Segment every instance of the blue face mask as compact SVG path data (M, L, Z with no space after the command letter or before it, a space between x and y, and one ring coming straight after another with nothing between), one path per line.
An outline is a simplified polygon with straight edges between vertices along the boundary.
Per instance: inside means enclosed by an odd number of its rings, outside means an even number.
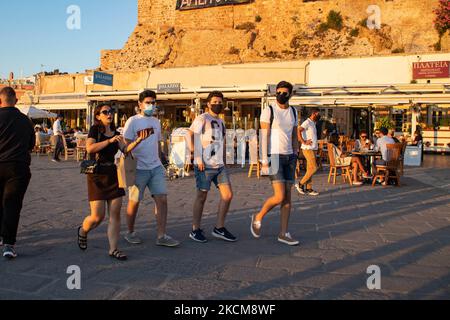
M147 104L145 105L144 114L145 116L149 117L153 116L154 113L156 109L156 106L153 104Z

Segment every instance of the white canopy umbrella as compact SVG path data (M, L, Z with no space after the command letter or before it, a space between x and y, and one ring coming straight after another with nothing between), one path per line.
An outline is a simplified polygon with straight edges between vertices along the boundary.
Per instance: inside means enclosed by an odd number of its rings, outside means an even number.
M56 118L57 114L45 111L37 108L33 106L28 106L26 107L20 107L19 110L30 118L33 119L41 119Z

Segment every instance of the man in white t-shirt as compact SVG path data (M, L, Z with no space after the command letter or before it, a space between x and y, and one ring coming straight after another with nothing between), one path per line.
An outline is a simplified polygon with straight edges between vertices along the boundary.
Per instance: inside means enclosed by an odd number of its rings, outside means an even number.
M261 144L261 148L263 171L270 173L270 178L274 192L273 196L267 199L259 213L252 216L251 229L252 235L256 238L260 237L262 221L265 215L278 205L281 207L281 229L278 237L278 241L292 246L300 244L297 240L293 239L288 230L288 226L291 209L291 197L292 187L295 183L295 174L298 150L297 127L297 123L298 115L297 110L288 104L293 92L293 86L289 82L283 81L278 84L276 89L277 95L277 102L271 105L263 110L260 118L262 139ZM270 155L270 169L269 166L269 153ZM270 148L269 146L269 136L270 138Z
M65 138L64 135L62 128L61 123L64 118L60 113L57 117L57 119L53 124L53 137L55 146L54 153L52 161L55 162L60 162L59 155L64 151L64 147L63 140L61 140Z
M212 232L212 236L227 241L234 242L238 239L225 228L225 221L233 195L231 184L225 165L225 126L219 116L223 111L223 103L224 97L222 93L218 91L214 91L209 94L207 100L208 112L201 115L196 118L190 128L189 138L190 144L190 149L193 153L197 192L193 210L193 222L192 231L189 236L192 240L202 243L208 242L201 228L201 220L205 203L212 183L218 188L221 196L218 212L218 217L216 225Z
M301 147L303 154L306 159L307 163L307 170L305 175L296 186L297 191L301 194L315 196L320 194L312 189L312 176L316 173L318 169L316 156L318 148L318 142L316 125L320 118L320 111L318 108L314 108L311 110L311 114L309 118L303 122L299 129L299 133L298 136L301 143Z
M161 246L174 247L179 245L179 242L166 234L166 228L168 207L167 200L167 186L165 174L165 170L160 160L161 148L160 143L161 139L161 126L159 120L153 116L156 106L156 92L149 90L145 90L139 96L139 103L140 113L128 119L125 125L123 135L129 147L128 150L137 160L136 180L134 186L129 189L129 201L127 211L127 217L128 233L124 238L130 243L139 245L142 241L137 236L134 229L137 212L139 207L139 203L143 200L145 189L148 188L154 199L156 206L157 229L158 234L156 244Z

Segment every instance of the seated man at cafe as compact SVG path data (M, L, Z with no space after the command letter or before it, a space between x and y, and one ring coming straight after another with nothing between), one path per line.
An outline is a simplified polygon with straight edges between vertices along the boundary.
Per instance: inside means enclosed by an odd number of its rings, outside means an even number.
M395 143L399 143L400 142L399 139L398 140L395 136L395 131L394 129L390 129L388 133L388 136L392 138L395 142Z
M330 138L330 143L332 144L334 156L337 165L344 165L346 166L351 165L352 167L353 180L352 184L358 186L362 185L363 183L359 178L359 172L363 172L362 173L363 178L369 178L369 174L364 167L359 157L352 156L343 152L341 148L339 148L339 135L333 133Z
M388 129L384 127L383 127L381 128L380 129L380 133L379 138L378 138L376 143L375 150L376 151L380 152L382 158L380 159L375 160L374 165L375 167L378 166L376 165L382 166L387 164L388 158L387 145L390 144L394 144L395 142L392 138L388 136ZM386 184L388 182L384 181L381 181L382 184ZM376 172L376 168L375 168L374 167L374 172Z

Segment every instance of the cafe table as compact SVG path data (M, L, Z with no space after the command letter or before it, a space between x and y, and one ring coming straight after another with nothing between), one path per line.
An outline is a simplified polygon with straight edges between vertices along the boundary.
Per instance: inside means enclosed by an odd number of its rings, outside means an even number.
M380 157L381 159L382 155L381 152L377 151L369 150L365 151L352 151L351 154L353 156L358 156L364 158L366 163L369 163L369 168L368 168L371 175L373 175L373 165L375 158Z

